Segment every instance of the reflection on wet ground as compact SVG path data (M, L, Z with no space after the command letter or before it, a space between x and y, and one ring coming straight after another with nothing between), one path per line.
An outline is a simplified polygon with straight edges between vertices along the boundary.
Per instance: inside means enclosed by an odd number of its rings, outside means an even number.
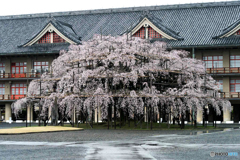
M79 148L79 150L83 148L87 151L84 156L84 159L91 160L104 160L127 159L143 159L147 160L164 159L169 159L169 152L174 156L174 152L179 151L176 155L182 154L185 156L190 156L183 159L205 159L209 157L209 151L225 151L228 147L232 152L239 148L240 148L240 144L234 144L228 143L224 144L210 143L202 143L198 140L195 144L187 140L185 144L181 141L177 141L182 139L186 140L196 137L199 137L212 139L217 134L226 133L235 130L239 132L239 128L225 128L227 129L216 130L196 131L190 132L187 134L164 134L166 135L159 134L142 138L138 138L130 140L114 141L96 141L92 142L88 141L74 142L47 142L7 141L0 141L0 146L31 146L59 148L59 147L74 148ZM184 153L189 150L193 151L190 153L199 154L200 157L193 157L185 154ZM198 150L205 153L201 155ZM176 159L176 157L171 157L170 159ZM208 135L209 137L204 136L204 135ZM206 156L204 158L200 156ZM181 159L179 156L177 159ZM78 159L83 159L82 157ZM200 136L202 135L205 137Z
M222 132L229 131L236 129L240 129L240 127L236 127L232 128L227 128L223 129L211 130L199 131L195 131L187 133L183 133L179 135L198 135L206 133L207 133L221 132L222 130Z

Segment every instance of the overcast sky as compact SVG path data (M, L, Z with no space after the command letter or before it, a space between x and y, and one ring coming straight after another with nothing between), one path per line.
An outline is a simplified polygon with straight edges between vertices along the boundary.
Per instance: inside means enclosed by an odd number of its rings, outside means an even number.
M60 12L65 11L74 11L85 10L100 9L115 8L143 6L163 5L174 4L195 3L208 2L231 1L233 0L1 0L0 15L0 16L9 15L29 14L38 13Z

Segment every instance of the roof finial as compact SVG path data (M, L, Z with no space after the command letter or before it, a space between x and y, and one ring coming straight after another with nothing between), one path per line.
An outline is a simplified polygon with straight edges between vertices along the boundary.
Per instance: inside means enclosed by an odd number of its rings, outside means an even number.
M147 17L152 16L151 12L149 10L145 10L143 11L142 12L142 17Z

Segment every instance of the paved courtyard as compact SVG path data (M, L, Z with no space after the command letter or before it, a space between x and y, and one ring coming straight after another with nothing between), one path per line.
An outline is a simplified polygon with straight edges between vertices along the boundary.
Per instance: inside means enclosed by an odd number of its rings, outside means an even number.
M207 159L240 159L240 156L235 154L240 154L240 129L225 129L224 131L220 130L216 131L208 132L184 130L173 130L151 131L135 131L113 130L95 130L73 131L65 132L43 133L16 135L0 135L0 155L1 159L84 159L95 159L109 160L122 159L175 159L187 159L191 160L194 159L198 160ZM223 153L236 153L232 156L217 156L211 157L210 152Z

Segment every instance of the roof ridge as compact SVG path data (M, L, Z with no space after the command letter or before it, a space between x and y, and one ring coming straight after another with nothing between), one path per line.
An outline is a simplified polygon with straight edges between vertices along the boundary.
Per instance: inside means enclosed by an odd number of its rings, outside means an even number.
M214 7L227 6L240 5L240 1L225 1L221 2L217 2L197 3L193 3L179 4L167 5L147 6L132 7L120 8L99 9L93 10L72 11L58 12L46 13L26 14L18 15L0 16L0 20L13 19L17 19L34 18L45 17L49 17L56 16L54 17L61 16L77 15L86 14L101 14L108 13L127 12L131 12L149 10L158 10L163 9L161 10L168 9L180 9L195 8L199 8Z

